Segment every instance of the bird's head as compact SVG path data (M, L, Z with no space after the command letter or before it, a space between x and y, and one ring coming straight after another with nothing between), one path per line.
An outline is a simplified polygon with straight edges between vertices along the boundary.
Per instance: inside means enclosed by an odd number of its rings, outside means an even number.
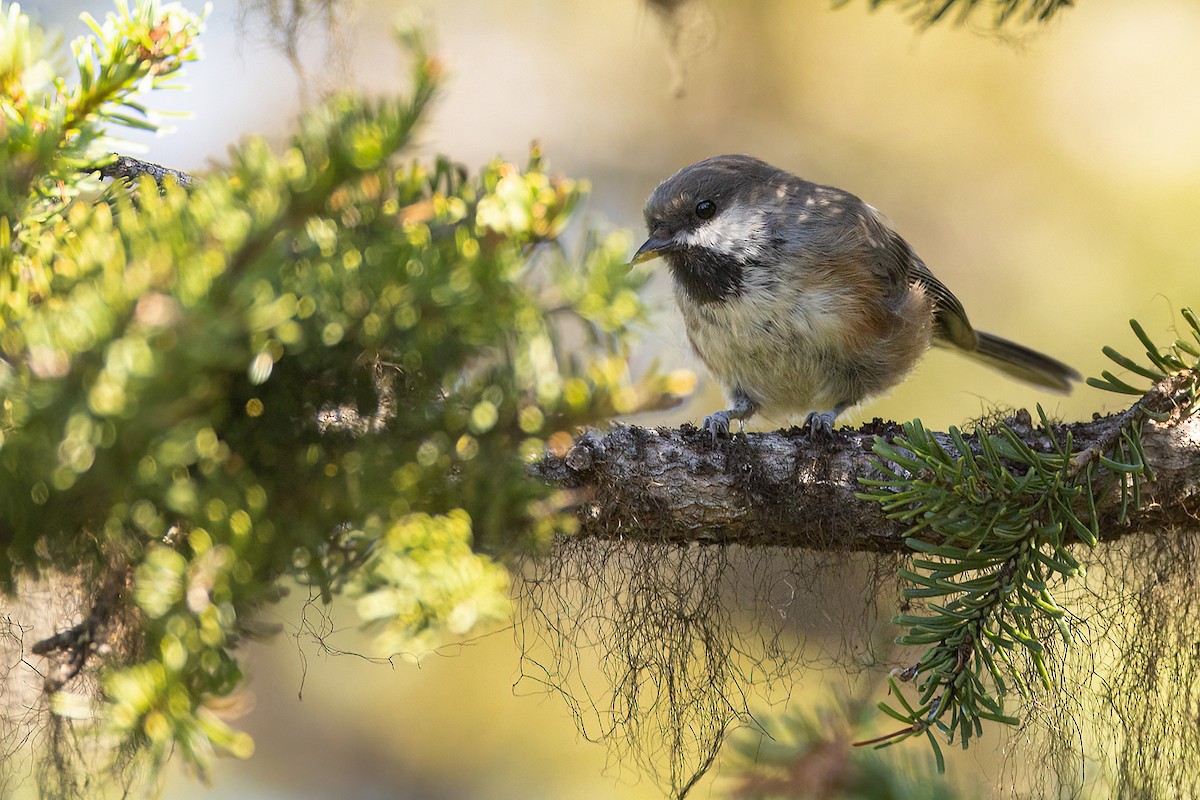
M659 185L648 198L644 213L649 236L633 256L634 265L661 256L667 261L675 278L692 299L702 302L725 299L741 290L743 268L762 260L771 246L771 217L786 201L790 175L748 155L726 155L712 157L682 169Z

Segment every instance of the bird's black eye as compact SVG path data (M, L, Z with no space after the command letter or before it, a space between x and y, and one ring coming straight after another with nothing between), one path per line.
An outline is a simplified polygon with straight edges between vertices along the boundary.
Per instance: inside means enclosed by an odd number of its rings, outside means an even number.
M696 215L701 219L706 220L711 218L715 215L717 208L715 203L710 200L703 200L696 204L695 211Z

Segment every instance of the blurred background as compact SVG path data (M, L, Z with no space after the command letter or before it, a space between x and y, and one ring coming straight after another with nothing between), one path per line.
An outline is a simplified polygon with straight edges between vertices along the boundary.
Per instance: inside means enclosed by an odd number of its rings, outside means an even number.
M1046 351L1089 375L1109 366L1100 347L1136 350L1125 320L1135 316L1157 340L1166 339L1178 307L1196 303L1200 269L1200 6L1188 0L1084 0L1043 29L998 34L943 25L920 33L897 11L870 12L865 0L832 11L828 2L700 0L682 5L670 21L638 0L593 3L558 0L394 2L359 0L338 12L335 32L318 20L301 36L298 60L309 76L303 88L291 63L271 44L280 32L267 15L235 2L215 2L204 43L206 58L188 71L190 91L165 98L170 110L193 112L168 136L141 140L143 158L197 174L222 163L228 147L250 134L283 141L305 97L336 87L381 94L404 91L405 62L390 33L397 16L420 13L449 76L419 141L419 154L444 153L473 168L496 156L523 162L537 139L555 171L592 180L593 192L582 217L591 224L628 228L631 252L640 240L642 202L658 182L686 164L722 152L748 152L814 181L847 188L884 212L964 305L976 326ZM383 665L323 652L303 633L248 648L246 666L256 707L240 722L257 740L258 752L249 762L223 761L210 789L185 776L173 776L166 797L287 798L660 797L654 785L579 736L561 700L515 689L518 655L511 631L501 631L435 655ZM849 420L917 417L940 429L1001 408L1044 405L1049 414L1072 420L1117 407L1114 396L1084 387L1068 398L1039 393L952 355L934 351L908 381ZM641 423L678 425L720 407L720 395L688 348L664 273L648 285L660 307L632 367L695 368L700 384L690 404ZM34 0L21 5L68 40L82 32L81 10L103 17L106 0ZM292 634L302 626L298 599L279 607L276 619ZM996 766L973 753L959 769L987 779ZM330 641L347 650L367 648L352 630ZM695 797L720 793L720 776L699 786Z

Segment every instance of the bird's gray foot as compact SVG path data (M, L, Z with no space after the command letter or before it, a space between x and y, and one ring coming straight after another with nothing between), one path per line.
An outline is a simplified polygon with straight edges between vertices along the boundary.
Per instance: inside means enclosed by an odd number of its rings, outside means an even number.
M722 410L706 416L703 421L701 430L710 432L714 442L719 438L724 438L729 436L731 421L731 415L729 410Z
M753 401L741 389L734 389L731 395L732 405L730 409L718 411L705 417L702 424L702 430L710 433L714 442L719 438L729 437L731 421L736 420L743 421L754 414L758 408L757 404Z
M824 440L828 441L832 439L834 421L839 411L835 410L820 412L811 412L806 419L804 425L808 430L810 441Z

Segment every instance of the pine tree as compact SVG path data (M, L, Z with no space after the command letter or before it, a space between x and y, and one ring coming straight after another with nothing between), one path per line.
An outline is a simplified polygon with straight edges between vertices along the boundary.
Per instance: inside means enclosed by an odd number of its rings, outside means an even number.
M45 37L13 3L2 6L3 157L0 161L0 397L0 584L12 596L31 578L75 580L86 598L82 621L30 647L56 665L44 688L56 720L74 719L71 737L52 736L51 795L79 789L87 770L69 760L82 740L157 770L172 753L204 773L215 750L248 756L253 742L221 720L217 710L243 681L235 650L245 637L266 632L255 613L294 583L351 603L385 651L415 649L508 614L507 557L543 546L575 521L546 503L554 490L530 476L526 465L581 424L669 397L665 378L629 379L626 338L646 313L626 264L627 236L588 232L571 252L556 240L587 186L549 173L536 149L526 167L496 161L474 176L448 159L418 164L403 154L437 90L440 70L415 31L403 34L402 51L412 66L410 97L375 101L337 95L306 116L282 153L254 139L233 150L228 164L199 179L107 153L119 128L151 128L153 94L171 87L197 53L203 18L153 0L124 4L72 45L75 75L56 75Z

